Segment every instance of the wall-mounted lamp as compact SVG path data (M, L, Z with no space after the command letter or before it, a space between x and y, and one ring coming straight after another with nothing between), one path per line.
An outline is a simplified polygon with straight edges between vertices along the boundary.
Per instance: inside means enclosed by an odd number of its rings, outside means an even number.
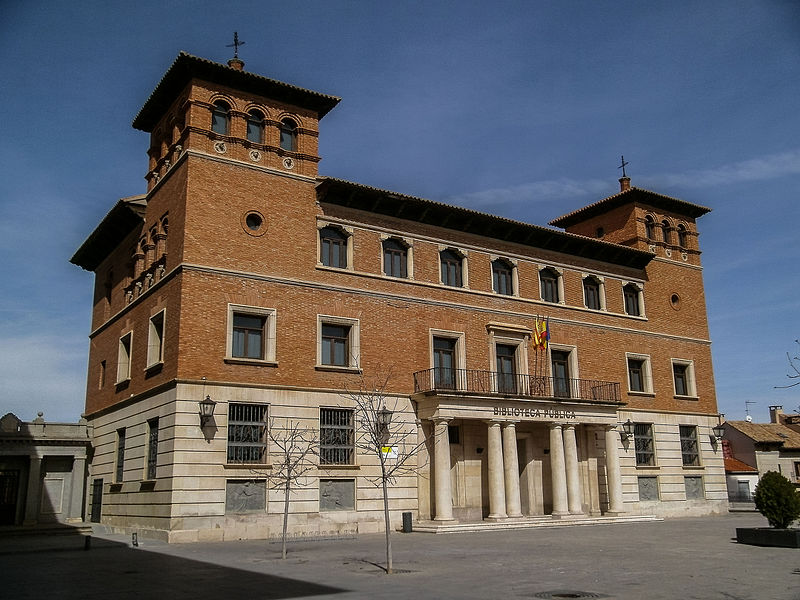
M622 435L624 435L626 439L632 438L634 431L634 425L629 418L626 422L621 424L622 428Z
M206 395L205 399L199 402L200 416L200 424L201 428L206 426L211 419L213 419L215 404L216 406L216 402L211 399L209 395Z

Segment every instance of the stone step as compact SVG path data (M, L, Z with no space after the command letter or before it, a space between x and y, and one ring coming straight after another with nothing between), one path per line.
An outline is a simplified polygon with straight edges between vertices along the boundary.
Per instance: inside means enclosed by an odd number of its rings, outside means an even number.
M664 519L653 515L633 515L629 516L589 517L572 517L555 519L549 516L539 517L532 517L494 522L483 521L479 522L442 524L430 521L414 523L412 528L414 532L439 534L462 533L482 531L489 531L551 527L565 527L586 526L621 523L662 521Z

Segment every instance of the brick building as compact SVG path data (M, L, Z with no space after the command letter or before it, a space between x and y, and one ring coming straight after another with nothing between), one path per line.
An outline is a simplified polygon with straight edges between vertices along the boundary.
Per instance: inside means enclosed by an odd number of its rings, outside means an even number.
M390 490L392 521L408 510L419 520L439 522L636 515L706 514L727 510L722 454L710 433L717 414L696 220L710 209L634 187L623 176L620 193L554 220L547 228L317 175L319 123L340 99L248 73L237 58L222 65L180 53L132 123L150 136L147 194L120 199L72 258L72 262L96 274L85 416L92 426L94 452L90 468L90 503L108 526L146 531L173 541L274 536L284 507L268 481L275 450L267 431L297 419L322 440L315 469L292 496L290 526L296 532L374 531L382 527L382 497L372 482L378 459L356 449L363 432L346 393L391 371L385 393L394 408L393 426L425 443L413 472L398 478ZM213 417L201 426L199 404L206 396L216 402ZM549 323L549 344L536 344L541 322Z

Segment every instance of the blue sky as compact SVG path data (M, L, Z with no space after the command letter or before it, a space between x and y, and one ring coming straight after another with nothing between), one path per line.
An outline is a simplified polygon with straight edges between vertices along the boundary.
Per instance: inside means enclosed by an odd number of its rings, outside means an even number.
M130 122L180 50L224 63L235 29L246 43L239 51L247 70L344 98L322 122L320 173L539 224L618 191L619 158L625 155L632 184L713 208L699 223L719 407L730 419L744 418L746 400L756 420L767 420L767 405L782 404L787 411L800 405L800 389L773 389L787 381L786 353L800 350L793 341L800 337L800 258L797 228L800 217L800 2L778 1L628 2L301 2L47 2L6 0L0 4L0 94L6 126L0 142L3 183L0 193L0 414L10 411L27 420L43 410L47 420L77 420L83 407L93 277L67 260L118 198L144 192L148 137L131 128Z

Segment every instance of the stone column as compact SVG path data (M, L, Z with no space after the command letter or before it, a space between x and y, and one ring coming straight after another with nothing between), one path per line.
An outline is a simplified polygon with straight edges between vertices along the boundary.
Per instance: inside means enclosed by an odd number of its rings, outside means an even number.
M448 419L434 419L434 483L435 521L453 521L450 469L450 457L448 427Z
M553 507L552 516L557 517L565 516L569 514L567 498L567 490L566 471L563 440L562 433L562 425L559 423L550 423L550 457L552 481L552 491Z
M522 517L521 508L519 466L517 448L516 430L514 422L507 422L502 429L503 457L506 503L506 511L508 517Z
M84 456L75 456L73 459L73 465L71 477L71 495L66 522L82 522L82 518L85 476L85 462L86 460Z
M502 439L500 422L491 420L488 424L488 475L489 497L489 512L488 519L503 519L507 517L506 508Z
M566 479L569 513L573 515L578 515L583 514L582 507L582 499L577 451L577 447L574 424L568 424L563 426L564 449L565 455Z
M27 492L23 525L35 525L38 521L39 512L41 499L40 498L42 482L41 477L42 456L30 456L30 466L28 476Z
M625 512L624 507L622 494L621 473L618 450L619 434L615 426L610 425L605 427L605 445L607 486L609 502L609 506L608 510L605 514L611 516Z

